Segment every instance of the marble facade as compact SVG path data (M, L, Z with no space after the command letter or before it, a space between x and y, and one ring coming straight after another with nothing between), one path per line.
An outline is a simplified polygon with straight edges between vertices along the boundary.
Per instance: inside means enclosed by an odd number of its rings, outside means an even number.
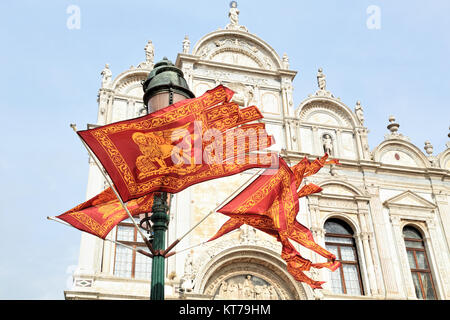
M257 105L263 113L268 132L274 135L277 143L272 148L282 153L289 164L294 165L305 156L311 159L321 156L327 151L342 164L324 170L306 180L322 187L324 191L300 200L299 222L310 228L317 242L324 246L324 222L330 218L340 218L353 228L364 294L353 296L333 293L330 286L330 271L323 269L308 273L312 278L327 281L323 290L313 290L292 278L280 256L281 246L272 238L247 226L208 244L203 244L228 219L218 213L212 215L178 245L181 249L197 245L193 250L186 250L169 258L166 263L166 297L170 299L417 299L402 233L403 226L413 225L423 234L438 299L450 299L450 143L441 154L433 155L431 143L425 143L424 153L399 132L399 124L390 116L385 140L373 149L368 146L368 130L364 125L364 105L357 101L353 110L328 90L333 81L326 78L326 70L320 69L317 74L318 90L299 103L294 104L292 82L297 73L289 68L289 57L285 54L281 57L271 46L239 24L239 11L230 11L230 22L225 28L206 34L191 49L188 35L184 39L175 63L183 72L192 91L198 96L221 83L236 91L235 100L240 106ZM150 290L149 281L114 276L115 245L83 233L81 240L79 264L73 276L73 287L65 292L66 299L148 299ZM145 49L145 61L113 77L108 64L101 73L102 79L98 97L98 126L146 114L142 99L142 84L153 67L154 45L149 41ZM171 204L168 244L182 235L250 177L252 171L195 185L176 195ZM106 186L94 164L90 163L87 199L98 193ZM318 263L321 258L306 249L297 247L304 257ZM116 237L113 230L109 237Z

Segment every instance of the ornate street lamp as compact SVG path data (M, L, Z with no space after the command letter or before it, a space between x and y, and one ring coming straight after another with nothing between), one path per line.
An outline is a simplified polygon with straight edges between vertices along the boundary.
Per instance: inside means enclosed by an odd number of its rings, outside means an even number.
M147 108L147 113L155 112L179 101L196 97L190 90L181 70L164 56L163 60L155 64L154 68L149 74L147 80L142 83L144 92L143 101ZM152 264L151 287L150 300L164 300L165 266L165 257L163 253L165 249L166 232L168 227L169 218L167 213L169 209L168 196L166 192L162 192L155 194L151 217L146 216L141 222L141 226L149 231L149 224L148 220L152 221L153 239L152 243L154 254Z

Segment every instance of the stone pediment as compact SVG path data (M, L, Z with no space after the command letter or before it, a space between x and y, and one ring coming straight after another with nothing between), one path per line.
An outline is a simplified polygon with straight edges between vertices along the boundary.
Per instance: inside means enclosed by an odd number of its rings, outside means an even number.
M384 205L389 208L394 207L408 207L424 209L433 210L436 206L431 202L427 200L413 192L408 190L385 201Z
M205 60L228 64L232 66L236 65L259 69L275 71L283 67L280 58L273 48L263 41L254 35L249 33L237 30L220 30L211 33L203 37L195 46L192 52L193 56L199 56L200 60Z

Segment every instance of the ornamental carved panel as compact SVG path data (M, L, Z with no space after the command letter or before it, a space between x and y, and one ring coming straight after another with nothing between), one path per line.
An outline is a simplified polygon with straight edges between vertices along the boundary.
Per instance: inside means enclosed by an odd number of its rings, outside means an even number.
M243 274L234 276L222 281L218 289L216 289L215 296L221 300L229 300L227 299L236 300L278 300L281 298L277 292L277 289L265 280L257 276L249 274L245 275Z

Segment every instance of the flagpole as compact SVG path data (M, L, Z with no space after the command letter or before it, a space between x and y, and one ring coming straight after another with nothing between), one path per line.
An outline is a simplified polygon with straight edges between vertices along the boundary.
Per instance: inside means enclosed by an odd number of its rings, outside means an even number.
M70 124L70 126L77 135L80 140L88 152L91 158L92 158L105 179L115 194L117 198L129 217L137 230L143 239L145 243L153 255L155 255L155 253L152 245L145 235L144 235L142 231L138 226L131 214L118 193L115 188L113 184L108 177L103 169L101 165L98 161L96 157L90 149L89 147L84 141L77 133L76 124Z
M238 193L239 193L255 180L256 178L260 176L263 171L267 169L268 168L263 168L261 169L255 173L245 182L237 189L224 200L214 209L212 210L205 216L196 224L183 235L175 240L168 248L164 251L163 256L167 255L178 243L196 228L202 223L211 215L216 212Z
M153 255L140 249L137 249L127 245L123 244L123 243L108 239L107 240L106 238L101 240L107 241L113 243L117 245L120 245L124 247L142 254L150 258L153 258ZM55 217L49 216L47 216L47 219L50 220L54 221L59 223L73 228L73 226L66 222L62 221Z

